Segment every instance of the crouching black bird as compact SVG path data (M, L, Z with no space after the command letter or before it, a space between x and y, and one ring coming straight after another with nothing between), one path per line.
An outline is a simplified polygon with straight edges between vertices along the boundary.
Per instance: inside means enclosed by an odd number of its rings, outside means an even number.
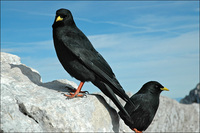
M52 26L53 28L53 37L55 49L59 60L64 68L71 76L76 78L76 79L81 81L79 86L75 93L70 95L65 95L71 98L77 96L83 85L85 81L90 81L96 86L107 96L112 100L122 113L128 117L130 117L129 115L122 105L121 105L116 96L117 95L124 100L132 104L132 102L119 83L110 67L103 57L95 50L91 43L81 30L78 29L73 19L73 17L70 11L66 9L60 9L56 11L55 21Z
M130 98L136 107L133 107L128 101L124 107L130 115L131 117L131 119L128 118L121 113L121 111L120 110L119 114L124 121L126 125L128 125L131 129L137 133L141 133L142 131L146 130L151 123L155 115L159 105L159 98L160 94L163 90L168 91L169 91L168 89L164 87L159 83L155 81L152 81L145 83L139 91Z

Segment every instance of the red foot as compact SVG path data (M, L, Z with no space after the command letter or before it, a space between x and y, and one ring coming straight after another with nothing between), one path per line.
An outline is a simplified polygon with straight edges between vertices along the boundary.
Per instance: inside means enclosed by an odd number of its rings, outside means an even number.
M135 128L131 129L136 132L134 133L142 133L142 131L139 131Z
M66 95L65 93L65 97L66 96L69 98L78 97L82 97L84 95L80 94L81 95L77 94L81 91L82 85L83 87L84 82L80 82L80 83L77 89L74 94L72 93L69 94L71 95Z
M79 94L75 95L72 93L69 94L71 95L63 94L69 98L78 97L83 97L84 95L83 94Z

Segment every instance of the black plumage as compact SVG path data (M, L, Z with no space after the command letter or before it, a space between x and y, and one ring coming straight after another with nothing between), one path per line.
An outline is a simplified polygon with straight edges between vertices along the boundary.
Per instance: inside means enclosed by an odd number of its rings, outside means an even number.
M133 130L137 132L146 130L151 123L155 115L159 105L159 101L160 93L164 90L168 91L168 89L164 87L158 82L154 81L150 81L150 82L145 83L139 91L130 98L136 107L133 107L128 101L124 107L130 115L131 117L131 119L130 119L125 116L120 112L119 113L121 117L124 121L126 125L127 125Z
M110 66L105 60L94 48L91 43L81 30L77 27L73 19L73 17L70 11L66 9L57 9L55 20L52 26L53 28L53 37L55 49L59 60L66 71L73 77L82 82L90 81L96 86L107 96L112 100L119 109L124 114L128 117L130 117L126 110L123 107L118 100L115 94L116 94L121 98L126 101L128 101L132 104L128 96L123 89L116 78Z

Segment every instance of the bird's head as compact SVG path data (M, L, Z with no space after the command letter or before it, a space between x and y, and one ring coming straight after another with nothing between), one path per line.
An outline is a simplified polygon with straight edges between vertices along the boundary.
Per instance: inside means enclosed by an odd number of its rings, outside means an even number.
M139 91L139 92L144 93L149 92L153 94L159 94L163 91L169 91L169 89L168 89L159 83L160 82L154 81L150 81L146 83L145 83Z
M71 26L75 25L72 14L71 13L69 10L62 8L58 10L57 9L55 19L53 24L52 27L67 26Z

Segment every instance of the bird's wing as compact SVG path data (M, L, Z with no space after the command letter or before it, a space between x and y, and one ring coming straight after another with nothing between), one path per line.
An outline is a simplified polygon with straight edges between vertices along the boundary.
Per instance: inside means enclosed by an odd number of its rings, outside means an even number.
M134 107L127 104L126 103L125 108L131 116L131 117L135 117L143 115L143 116L145 115L147 116L150 118L152 116L148 116L149 114L152 112L151 109L152 108L150 104L148 103L150 102L148 98L148 95L146 94L137 94L133 95L131 98L130 97L131 101L133 101L136 107L135 109Z
M137 113L140 108L141 108L140 99L141 101L142 97L143 96L137 95L134 94L130 99L134 104L134 106L129 102L126 103L124 107L126 111L127 111L131 118L128 117L123 114L122 111L119 111L119 114L120 116L126 124L127 125L131 128L132 128L133 124L135 127L134 123L135 125L135 118L136 116L139 117L139 114ZM139 110L139 113L143 113L144 112L140 112Z
M127 103L124 108L128 111L129 114L133 113L135 111L141 107L141 102L139 102L143 99L143 95L136 95L134 94L130 99L134 104L136 106L132 106L132 104L128 102Z
M131 101L135 101L134 102L137 108L134 110L133 110L134 108L129 105L130 106L125 106L125 108L130 115L132 119L132 122L134 126L140 128L144 130L148 127L152 120L155 114L153 113L152 112L152 108L150 104L149 105L148 95L142 94L136 94L138 95L134 95L131 97Z

